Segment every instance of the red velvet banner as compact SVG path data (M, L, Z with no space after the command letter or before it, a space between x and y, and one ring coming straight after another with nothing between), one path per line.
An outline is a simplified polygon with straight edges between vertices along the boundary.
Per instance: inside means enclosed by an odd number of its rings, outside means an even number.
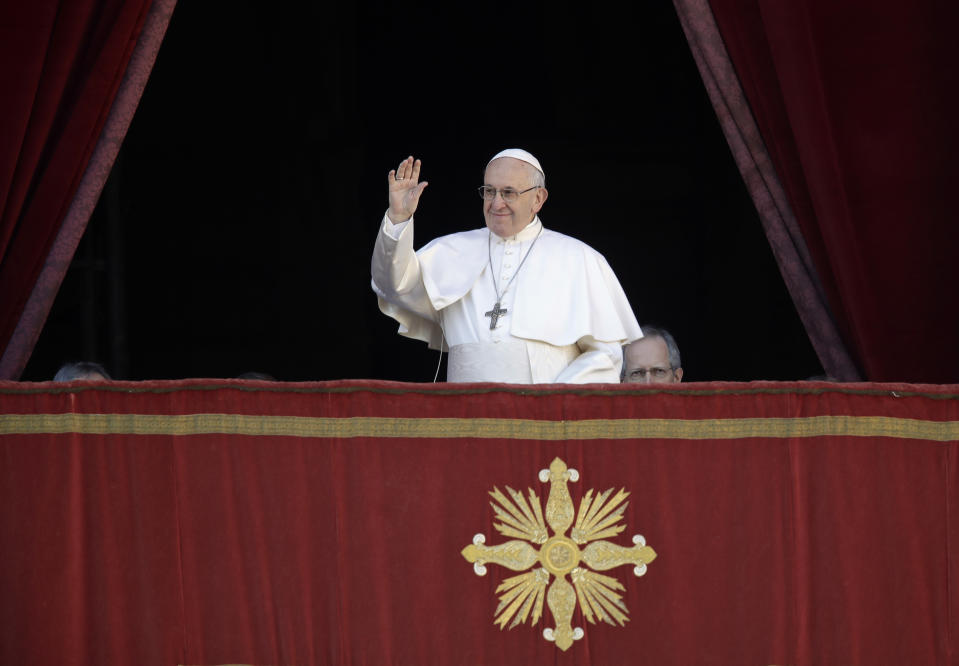
M0 383L0 549L0 663L289 664L675 664L956 663L957 525L959 386L787 383L693 384L677 387L434 385L349 381L302 384L193 380L179 382L36 384ZM541 617L502 629L494 623L503 581L542 568L548 579ZM618 605L552 599L562 581L583 583L584 569L607 577L605 591L621 586L623 627L615 618ZM462 553L479 533L488 549L511 540L535 561L513 571L491 559L481 577ZM583 501L607 490L613 532L574 543ZM604 541L640 552L632 536L641 534L656 555L636 577L638 562L613 554L607 570L595 548ZM544 638L544 629L559 629L555 610L572 607L570 626L584 631L566 650ZM501 534L493 525L536 523L539 504L551 540L543 542ZM557 457L579 473L564 482L539 476ZM605 609L611 623L590 623L583 609ZM615 495L621 488L630 495L618 521ZM530 504L489 494L521 492ZM565 509L574 529L556 528ZM503 518L513 501L521 518Z

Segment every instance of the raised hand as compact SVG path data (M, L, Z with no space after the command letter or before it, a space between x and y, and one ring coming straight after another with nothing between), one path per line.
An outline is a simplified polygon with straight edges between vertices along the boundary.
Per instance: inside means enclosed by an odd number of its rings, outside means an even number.
M420 196L428 184L426 181L419 182L419 177L421 166L421 161L410 156L401 162L397 169L390 171L388 175L389 199L388 217L392 222L397 224L411 218L417 207Z

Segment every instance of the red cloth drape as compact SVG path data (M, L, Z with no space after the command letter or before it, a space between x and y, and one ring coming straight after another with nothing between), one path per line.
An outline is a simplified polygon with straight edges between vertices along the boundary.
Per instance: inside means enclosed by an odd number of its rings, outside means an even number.
M955 510L959 496L959 386L785 383L525 387L346 381L304 384L190 380L171 382L56 385L0 383L0 620L0 663L274 664L732 664L959 663L959 572ZM641 579L627 565L604 572L620 581L630 620L623 627L587 623L578 609L572 622L586 633L565 653L543 639L552 615L502 631L493 624L498 584L515 573L491 564L484 578L459 553L480 532L490 545L508 540L494 530L490 490L533 490L544 504L549 488L536 477L557 456L581 473L569 489L576 507L588 489L629 491L620 545L641 533L659 555Z
M760 0L710 0L718 27L813 258L837 322L866 379L880 381L953 382L959 377L959 310L955 306L955 287L959 282L959 230L952 191L957 178L955 117L959 117L959 91L954 84L955 54L953 27L959 17L959 5L923 0L915 2L803 0L795 3Z
M837 381L858 381L862 379L838 330L817 271L746 98L724 45L707 0L672 0L707 92L735 161L753 201L772 251L801 321L827 375Z
M39 0L35 2L5 2L0 10L0 92L4 104L0 105L0 351L5 353L54 245L97 144L153 0ZM53 285L34 317L37 334L92 208L92 201L72 232L73 245L60 260L62 270L51 278ZM16 378L26 361L36 335L14 362L4 357L4 378ZM90 193L94 203L112 162L111 155Z

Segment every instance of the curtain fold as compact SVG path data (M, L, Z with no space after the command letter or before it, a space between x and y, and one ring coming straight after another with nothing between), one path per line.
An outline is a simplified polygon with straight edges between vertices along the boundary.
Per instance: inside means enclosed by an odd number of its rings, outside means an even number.
M954 84L953 27L959 17L959 6L927 0L910 3L810 0L788 3L765 0L709 0L722 39L809 252L840 335L866 380L947 382L959 379L959 314L954 295L959 276L956 246L959 236L951 189L957 178L955 118L959 115L959 92Z
M829 308L828 300L798 225L725 49L707 0L674 0L674 4L693 56L738 168L756 207L766 235L790 295L820 361L829 376L841 381L855 381L861 378L843 342Z
M0 323L0 378L17 379L24 368L107 177L147 79L176 0L110 0L67 2L6 3L0 17L0 59L15 66L5 67L0 74L0 92L7 101L0 110Z

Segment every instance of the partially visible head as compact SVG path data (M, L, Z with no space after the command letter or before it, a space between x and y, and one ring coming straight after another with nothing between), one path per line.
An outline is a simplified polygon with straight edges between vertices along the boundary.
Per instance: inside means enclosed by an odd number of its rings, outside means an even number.
M271 375L267 373L256 371L249 371L240 374L236 377L239 379L253 380L276 381L276 378Z
M840 380L830 375L826 374L819 375L815 375L808 377L801 381L808 381L831 382L839 382Z
M643 330L644 337L624 346L623 381L627 383L674 383L682 381L683 372L679 349L672 335L664 329L647 325Z
M53 379L56 382L64 382L76 380L111 380L110 376L103 366L98 363L82 361L80 362L69 362L65 364L58 370Z
M500 152L490 160L486 168L484 178L484 186L496 190L492 199L483 199L483 210L487 227L498 236L505 238L513 236L524 228L532 221L547 199L548 193L545 187L545 175L537 159L529 153L520 149L509 149ZM519 193L512 202L507 202L501 193L505 190L509 193Z

